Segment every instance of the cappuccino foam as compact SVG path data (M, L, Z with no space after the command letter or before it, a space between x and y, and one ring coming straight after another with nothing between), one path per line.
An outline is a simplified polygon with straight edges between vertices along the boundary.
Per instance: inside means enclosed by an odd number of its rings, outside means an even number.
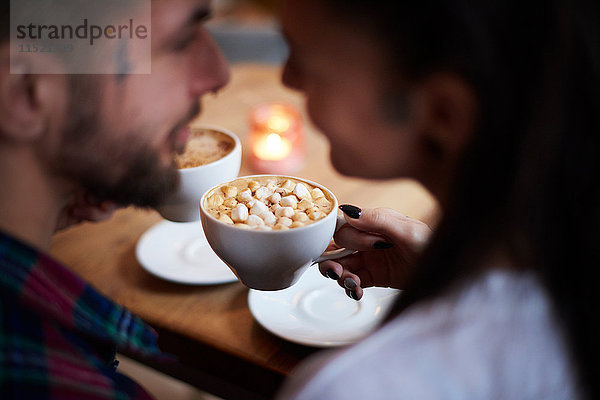
M191 133L183 153L175 157L176 164L179 169L192 168L208 164L216 161L228 155L235 148L235 141L229 136L216 130L208 129L192 129Z

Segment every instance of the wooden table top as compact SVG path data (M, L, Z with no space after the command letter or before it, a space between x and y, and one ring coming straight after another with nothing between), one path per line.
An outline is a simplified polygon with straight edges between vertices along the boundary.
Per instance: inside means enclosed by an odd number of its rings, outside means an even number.
M269 398L284 378L303 359L318 350L288 342L269 333L255 322L247 304L248 289L238 282L214 286L184 285L162 280L146 272L136 260L135 249L139 237L150 227L163 219L154 211L129 208L117 212L110 220L97 224L86 223L57 234L53 243L52 254L110 298L130 309L159 331L161 349L180 357L177 365L158 365L146 360L152 366L224 398ZM305 117L306 139L308 156L305 168L294 174L320 183L333 190L341 204L348 203L364 207L391 207L415 218L431 222L437 219L437 206L433 198L416 183L406 180L372 182L344 177L334 171L328 159L328 144L325 138L316 132ZM217 97L204 99L202 115L194 122L215 124L232 130L245 142L248 127L247 120L250 107L266 101L286 101L302 109L303 101L301 96L284 88L280 82L279 67L259 65L237 65L232 68L232 81ZM244 156L240 175L252 174L248 161Z

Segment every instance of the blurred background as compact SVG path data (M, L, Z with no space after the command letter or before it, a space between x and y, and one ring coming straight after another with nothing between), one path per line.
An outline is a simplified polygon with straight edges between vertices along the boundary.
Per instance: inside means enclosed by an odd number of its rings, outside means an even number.
M248 62L263 63L273 65L281 65L287 56L287 46L279 31L276 15L276 0L215 0L213 18L207 23L207 27L223 51L229 62L233 64Z

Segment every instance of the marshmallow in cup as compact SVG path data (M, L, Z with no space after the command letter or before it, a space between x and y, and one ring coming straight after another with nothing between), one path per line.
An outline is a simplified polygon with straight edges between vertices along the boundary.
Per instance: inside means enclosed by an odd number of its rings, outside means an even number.
M212 249L229 267L244 285L250 288L260 290L278 290L287 288L294 284L310 265L329 259L339 258L355 252L350 249L341 249L325 252L335 232L346 222L344 217L338 214L338 201L331 191L318 183L295 177L276 175L255 175L238 178L230 182L217 185L206 192L200 202L200 213L205 236ZM306 188L318 189L331 204L328 213L324 215L300 218L295 221L286 216L290 209L298 211L298 204L307 198L304 192ZM296 192L270 188L270 193L262 190L265 186L244 189L226 198L214 200L216 196L229 190L234 183L247 182L251 183L257 180L286 182L295 182L302 185ZM236 201L229 204L229 212L224 215L215 216L214 207L235 197ZM281 226L273 229L275 223L271 222L271 228L266 222L272 214L280 221L290 220L289 227ZM293 227L301 218L304 222ZM297 198L295 206L292 194ZM236 210L244 208L241 214ZM296 196L302 196L302 200Z

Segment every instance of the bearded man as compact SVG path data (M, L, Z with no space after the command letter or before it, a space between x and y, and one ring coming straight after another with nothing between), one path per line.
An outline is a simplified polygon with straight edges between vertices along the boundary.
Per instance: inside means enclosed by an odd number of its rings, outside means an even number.
M187 138L187 124L198 114L200 96L218 91L229 80L229 71L222 55L202 24L210 13L210 0L151 0L151 73L137 73L141 65L135 46L120 48L116 56L103 59L113 74L84 74L54 73L66 67L58 54L39 54L33 59L11 54L8 2L3 2L0 44L0 273L0 390L1 398L67 399L145 399L150 397L140 386L116 371L115 349L125 349L159 357L154 331L139 319L97 292L72 272L48 255L52 236L56 230L84 220L100 220L110 215L116 206L156 207L178 186L178 177L172 155L182 150Z

